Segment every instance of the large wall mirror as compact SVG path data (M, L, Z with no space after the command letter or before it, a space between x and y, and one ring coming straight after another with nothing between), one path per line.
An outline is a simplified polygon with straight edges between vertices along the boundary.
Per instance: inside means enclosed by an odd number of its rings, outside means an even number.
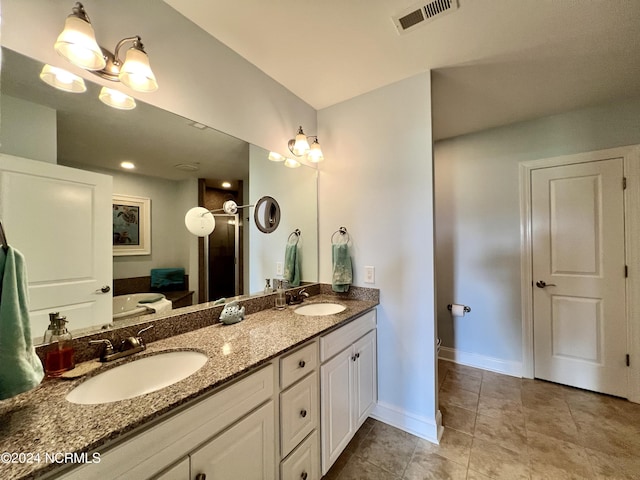
M302 280L309 283L318 282L317 213L317 170L304 165L294 170L268 160L268 152L261 148L145 103L136 98L136 109L125 111L111 108L98 101L100 86L87 81L87 91L81 94L58 91L38 79L43 64L3 47L1 89L2 124L0 153L112 176L114 195L144 198L150 200L150 255L116 255L112 257L114 280L149 277L152 269L184 268L189 283L184 287L193 293L194 304L225 297L263 294L266 279L276 278L279 265L283 260L287 240L292 231L299 229L302 233L299 244L302 261ZM211 209L220 208L225 200L234 199L239 205L254 204L264 195L276 199L281 210L280 222L276 231L266 234L255 226L253 207L239 210L237 215L216 215L216 230L206 242L200 242L186 231L183 220L185 212L199 203ZM135 169L128 171L119 166L124 161L135 163ZM34 325L33 336L41 335L42 325ZM33 233L41 236L45 250L47 231Z

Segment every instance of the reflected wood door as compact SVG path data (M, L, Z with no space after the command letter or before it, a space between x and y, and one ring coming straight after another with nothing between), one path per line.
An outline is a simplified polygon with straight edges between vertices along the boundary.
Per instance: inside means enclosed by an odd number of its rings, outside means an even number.
M626 366L627 341L625 311L625 287L623 158L614 158L593 162L533 170L531 179L533 248L534 358L535 377L584 389L626 397L628 389Z

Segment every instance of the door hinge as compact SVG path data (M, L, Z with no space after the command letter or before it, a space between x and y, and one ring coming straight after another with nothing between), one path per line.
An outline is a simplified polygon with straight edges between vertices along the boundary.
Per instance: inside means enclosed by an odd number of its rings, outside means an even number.
M630 355L628 354L626 354L626 366L629 367L630 365Z
M629 266L625 265L625 278L628 278L628 267Z
M624 191L627 187L627 181L626 177L623 177L622 186L623 184L623 189Z

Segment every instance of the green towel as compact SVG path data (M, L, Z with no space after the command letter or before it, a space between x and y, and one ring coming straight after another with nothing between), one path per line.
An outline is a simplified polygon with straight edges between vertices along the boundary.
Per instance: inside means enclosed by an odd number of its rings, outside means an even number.
M332 262L333 266L332 289L335 292L347 292L353 279L351 257L350 259L348 243L332 244Z
M7 252L0 248L0 400L6 399L31 389L39 385L44 376L42 364L35 352L32 342L29 312L28 307L28 294L25 262L21 253L9 246Z
M283 278L288 282L289 286L295 287L300 285L301 279L300 260L300 256L298 253L298 248L297 243L293 244L289 243L286 246Z
M151 279L151 288L162 289L183 289L185 281L185 268L158 268L156 269L151 269L150 273Z
M162 294L158 294L156 295L150 296L144 299L138 301L139 304L154 303L166 297Z

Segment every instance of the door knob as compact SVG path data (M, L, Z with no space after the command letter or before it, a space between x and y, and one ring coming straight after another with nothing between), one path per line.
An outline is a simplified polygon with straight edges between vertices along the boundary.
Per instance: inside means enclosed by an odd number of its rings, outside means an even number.
M556 284L548 284L542 280L540 280L536 282L536 286L539 288L544 288L548 286L556 286Z
M101 289L96 290L96 293L106 293L110 292L111 288L110 286L106 285L105 285L100 288Z

